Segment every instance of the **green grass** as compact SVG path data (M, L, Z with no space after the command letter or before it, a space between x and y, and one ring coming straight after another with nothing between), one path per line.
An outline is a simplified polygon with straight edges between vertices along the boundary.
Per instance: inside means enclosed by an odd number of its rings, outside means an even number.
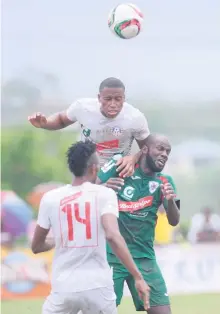
M200 295L196 295L176 296L171 298L172 310L172 314L215 314L219 312L220 306L220 294L202 294ZM21 301L2 301L1 309L3 314L14 314L12 313L21 314L41 314L41 308L43 301L38 300ZM136 312L133 306L131 298L124 298L123 302L119 309L119 314L132 314Z

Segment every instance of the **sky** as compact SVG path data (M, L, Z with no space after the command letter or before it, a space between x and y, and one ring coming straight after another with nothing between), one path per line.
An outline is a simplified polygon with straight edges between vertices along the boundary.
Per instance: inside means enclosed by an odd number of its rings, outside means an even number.
M123 40L116 37L108 30L107 21L109 10L121 2L112 0L80 0L2 0L2 77L3 81L16 76L23 76L31 71L53 73L59 78L62 92L65 97L69 99L76 97L91 97L95 95L100 82L107 77L112 76L121 78L126 85L128 96L142 97L147 95L154 97L172 100L190 100L203 101L220 99L220 0L187 0L183 1L171 0L134 0L133 3L139 6L144 15L144 27L139 36L130 40Z

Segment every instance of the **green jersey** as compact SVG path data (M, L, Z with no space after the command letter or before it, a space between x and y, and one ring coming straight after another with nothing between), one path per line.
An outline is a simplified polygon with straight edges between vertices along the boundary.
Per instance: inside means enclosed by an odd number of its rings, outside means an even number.
M157 220L157 212L160 205L163 204L165 209L167 208L167 202L163 197L161 190L161 184L169 182L173 187L176 193L176 189L174 183L171 177L160 173L153 176L146 175L137 164L134 173L131 177L125 178L125 184L118 193L119 215L119 220L118 220L120 231L124 238L133 257L136 258L145 258L153 259L155 258L155 254L153 246L155 234L155 228ZM116 170L117 160L123 156L120 155L116 155L106 164L102 167L98 174L99 179L104 183L108 181L108 179L119 176ZM113 254L109 246L108 245L107 252Z

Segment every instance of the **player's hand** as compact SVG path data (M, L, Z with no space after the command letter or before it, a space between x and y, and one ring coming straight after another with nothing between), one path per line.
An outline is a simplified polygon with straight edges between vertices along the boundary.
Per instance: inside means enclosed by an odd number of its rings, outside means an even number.
M139 280L135 280L135 286L138 293L140 299L143 301L144 305L144 309L147 310L150 308L150 288L144 280L145 279L137 279Z
M124 184L124 180L121 178L110 178L105 184L105 186L114 190L117 192L121 189Z
M119 172L119 176L122 178L128 177L133 175L135 166L136 160L133 156L125 156L118 160L118 162L116 164L117 168L117 172Z
M165 198L165 199L170 200L172 200L176 198L176 195L172 186L170 183L164 183L166 184L162 184L161 187L162 192Z
M34 114L33 115L28 117L28 121L35 127L38 128L42 128L46 127L47 123L47 120L45 116L39 112Z

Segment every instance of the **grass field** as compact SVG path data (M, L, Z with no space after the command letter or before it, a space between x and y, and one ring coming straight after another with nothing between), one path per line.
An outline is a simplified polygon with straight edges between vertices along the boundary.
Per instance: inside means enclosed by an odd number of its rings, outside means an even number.
M203 295L198 295L176 296L171 298L172 306L172 314L215 314L219 313L220 309L220 294L201 294ZM19 314L40 314L41 312L42 300L26 301L2 301L1 308L1 314L12 314L14 313ZM123 304L119 307L119 314L131 314L135 313L131 298L124 298Z

